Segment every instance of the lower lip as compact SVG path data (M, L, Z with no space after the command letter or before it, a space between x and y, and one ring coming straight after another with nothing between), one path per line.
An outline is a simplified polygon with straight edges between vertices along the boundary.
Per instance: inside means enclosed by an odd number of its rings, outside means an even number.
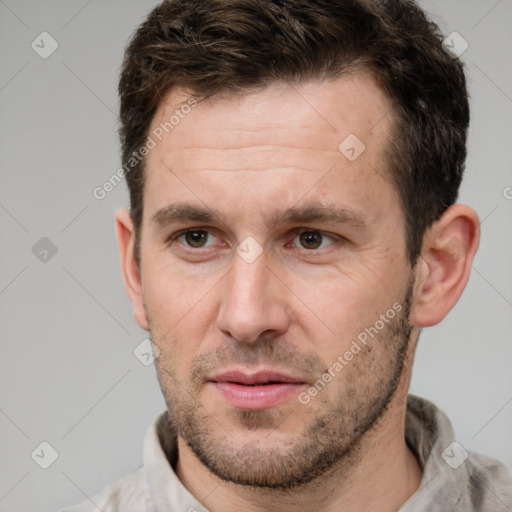
M260 410L269 409L278 405L288 399L298 394L300 390L306 384L300 383L288 383L250 386L228 382L210 382L218 392L220 392L229 404L237 408L249 410Z

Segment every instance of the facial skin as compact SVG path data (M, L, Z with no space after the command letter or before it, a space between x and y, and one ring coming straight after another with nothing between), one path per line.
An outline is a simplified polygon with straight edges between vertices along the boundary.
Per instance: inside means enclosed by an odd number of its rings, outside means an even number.
M198 104L147 156L139 266L133 256L134 230L126 209L116 213L124 279L139 325L148 331L161 353L156 361L158 377L173 422L178 431L179 455L177 473L185 485L211 510L301 510L307 505L336 509L342 501L346 510L360 510L375 505L381 510L396 510L418 487L422 472L404 440L405 404L419 328L439 322L453 306L465 286L478 241L478 219L471 208L458 204L449 209L424 238L423 256L414 269L406 258L404 220L397 193L387 175L384 154L391 132L390 103L369 75L350 76L333 82L311 82L296 86L274 84L265 90L237 97L214 97ZM226 370L252 375L259 371L279 371L297 380L278 403L266 406L257 401L230 398L216 380ZM297 395L310 389L350 348L360 333L376 324L397 303L401 310L373 336L307 405L300 402ZM343 210L343 219L279 218L282 212L323 206ZM156 113L150 131L167 121L189 94L180 90L170 92ZM171 206L180 203L211 211L211 219L171 219ZM357 159L351 162L337 147L352 133L367 146ZM250 263L237 248L248 249L250 256L262 252Z

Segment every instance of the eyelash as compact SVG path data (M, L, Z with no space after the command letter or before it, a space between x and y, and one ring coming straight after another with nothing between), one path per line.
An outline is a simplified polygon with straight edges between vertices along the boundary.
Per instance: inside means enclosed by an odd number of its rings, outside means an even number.
M311 249L301 248L305 251L309 253L319 252L345 239L343 237L315 229L307 228L297 228L292 232L294 235L294 239L304 233L314 233L319 234L323 237L331 239L333 243L321 249ZM188 228L180 231L172 235L168 240L169 245L183 236L190 232L198 231L202 231L214 236L216 235L209 229L201 227L195 228ZM198 251L202 249L208 248L206 247L195 248L182 243L188 250L194 251Z

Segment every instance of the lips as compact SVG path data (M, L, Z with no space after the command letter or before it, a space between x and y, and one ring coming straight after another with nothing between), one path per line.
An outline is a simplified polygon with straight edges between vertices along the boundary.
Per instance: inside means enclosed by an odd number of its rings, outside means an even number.
M261 410L273 408L296 395L307 383L302 379L283 372L270 370L271 371L260 371L252 374L241 371L229 371L221 373L211 378L208 382L230 406L240 409L251 410Z
M304 382L299 379L284 373L273 371L261 371L253 374L249 374L239 371L231 371L229 372L222 373L212 378L211 381L216 382L227 382L251 386L289 383L294 384Z

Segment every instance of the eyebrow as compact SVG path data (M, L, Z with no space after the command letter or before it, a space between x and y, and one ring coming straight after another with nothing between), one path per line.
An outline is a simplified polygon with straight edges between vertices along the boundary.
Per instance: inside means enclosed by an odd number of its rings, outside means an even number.
M294 224L318 222L332 222L352 225L364 228L369 224L367 216L360 212L350 208L326 204L311 203L298 207L294 207L283 210L273 210L268 217L267 225L274 226L285 224ZM202 222L206 223L219 221L225 223L226 221L225 215L216 212L208 208L190 203L174 203L158 210L151 218L152 222L162 227L175 223L186 221Z

